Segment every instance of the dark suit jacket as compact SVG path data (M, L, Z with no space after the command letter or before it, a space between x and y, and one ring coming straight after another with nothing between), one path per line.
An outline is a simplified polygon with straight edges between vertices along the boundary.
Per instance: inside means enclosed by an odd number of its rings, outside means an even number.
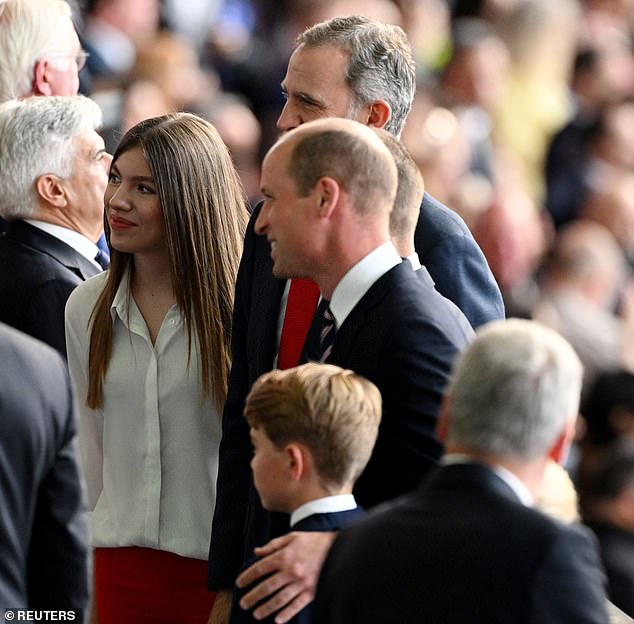
M634 533L606 523L590 522L588 524L598 538L602 560L606 570L608 581L608 592L610 600L618 607L634 619Z
M221 440L216 508L213 521L209 563L209 588L232 588L242 563L252 556L253 547L267 542L270 537L284 533L288 528L285 518L264 512L252 482L250 466L251 450L247 424L243 417L244 401L252 384L258 376L272 368L276 350L276 332L280 302L286 281L273 277L269 243L265 237L254 234L254 223L259 211L257 207L248 226L236 287L233 322L232 365L228 397L223 414L223 436ZM390 310L383 319L371 316L372 322L357 340L368 342L358 353L370 351L368 361L377 362L374 346L385 333L396 334L394 345L404 345L406 355L396 355L389 347L383 365L416 367L421 363L425 369L410 389L398 379L388 379L393 386L388 392L389 400L398 397L398 404L406 406L404 412L394 418L402 423L423 414L420 422L408 428L417 430L395 434L400 425L385 425L389 442L379 445L380 458L390 456L394 444L405 443L401 469L397 466L380 479L381 487L369 501L358 499L364 507L385 499L379 496L389 493L401 493L417 485L421 474L438 456L440 448L431 432L440 396L453 355L467 340L453 311L449 314L447 302L434 290L416 277L408 265L405 290L410 301L430 299L421 305L421 328L416 328L416 337L411 336L413 328L400 331L398 313L394 318ZM405 475L403 483L384 486L395 472ZM411 474L408 468L417 455L421 465ZM442 334L448 323L451 328L449 340ZM389 306L384 304L376 307L382 315ZM442 319L436 327L433 319L437 313ZM362 479L359 485L364 491L367 487ZM406 357L407 363L395 361ZM396 375L397 367L387 377ZM376 336L368 333L380 329ZM418 401L422 388L425 395ZM414 448L421 440L422 448ZM448 257L447 265L455 260Z
M64 310L69 295L78 284L101 271L66 243L23 221L18 220L10 223L7 231L0 239L0 320L54 347L65 357L66 353L64 323Z
M566 526L533 509L523 506L509 487L487 467L473 465L449 465L435 472L416 492L384 506L339 534L327 558L319 582L312 616L315 624L441 623L446 624L591 624L606 623L604 580L595 544L586 530L578 526Z
M70 386L65 365L57 353L44 344L0 323L0 612L7 608L64 609L83 609L86 605L88 593L87 558L87 535L82 503L78 462L76 457L75 424Z
M314 514L303 519L292 527L292 531L321 532L328 532L337 531L364 516L364 511L360 506L356 508L340 512ZM230 624L255 624L260 621L264 624L274 624L274 615L262 620L255 620L252 616L251 611L246 611L240 608L239 601L252 587L234 590L232 601ZM290 620L288 624L310 624L312 620L312 604L310 604ZM243 567L243 571L257 561L257 557L252 557Z
M419 256L421 262L428 270L438 291L457 305L474 328L493 320L505 318L504 303L498 286L482 252L462 218L426 192L421 203L421 208L415 234L415 249Z

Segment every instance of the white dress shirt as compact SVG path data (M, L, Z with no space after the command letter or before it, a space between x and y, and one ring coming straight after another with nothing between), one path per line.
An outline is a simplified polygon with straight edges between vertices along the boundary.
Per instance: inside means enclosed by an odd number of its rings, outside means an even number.
M376 281L395 266L403 263L402 259L391 242L387 242L372 251L350 269L339 282L333 292L329 306L334 317L337 330L341 326L349 314L361 299Z
M199 366L196 341L192 341L192 356L188 367L188 342L186 326L177 306L172 306L165 317L153 346L146 324L129 292L129 275L124 276L112 304L113 336L112 355L103 386L103 408L92 410L86 406L89 336L88 321L97 298L104 286L107 273L103 273L79 285L70 296L66 309L66 333L69 367L78 403L80 448L91 513L92 541L96 547L140 546L158 549L198 559L207 559L215 501L221 421L212 397L203 400L199 381Z

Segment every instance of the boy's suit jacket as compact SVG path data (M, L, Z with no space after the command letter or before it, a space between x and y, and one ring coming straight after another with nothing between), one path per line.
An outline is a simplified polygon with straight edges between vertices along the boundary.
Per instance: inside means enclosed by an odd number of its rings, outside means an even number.
M292 527L292 531L321 532L337 531L363 516L364 512L360 506L353 509L339 512L314 514L303 519ZM230 624L255 624L259 621L251 617L251 611L245 611L239 607L239 600L248 592L250 588L237 589L233 592ZM308 605L302 611L289 621L289 624L310 624L312 620L312 605ZM274 616L270 616L264 620L259 620L264 624L274 624ZM258 560L254 556L242 567L245 569Z
M10 223L7 231L0 240L0 320L50 345L66 357L64 322L65 305L69 295L78 284L102 271L69 245L24 221L17 220Z
M270 527L271 515L264 513L252 483L250 466L251 448L247 424L243 417L244 401L252 384L259 375L272 369L276 351L276 338L280 304L286 281L273 277L270 246L265 237L256 235L253 227L261 207L257 206L248 225L236 286L233 322L232 365L228 395L223 414L223 436L220 449L217 499L213 523L209 563L209 588L232 588L242 563L251 556L253 547L265 543L270 537L285 532L284 521L278 522L274 528ZM473 323L480 324L486 321L504 317L504 308L499 290L483 255L463 221L454 213L426 193L423 199L416 235L417 251L421 261L429 269L438 291L456 294L460 306Z
M378 509L339 534L326 560L319 582L313 613L314 624L391 624L395 622L441 622L445 624L563 624L606 624L604 579L595 544L588 531L578 526L567 526L521 503L511 488L488 468L480 465L458 464L446 466L433 473L418 490Z

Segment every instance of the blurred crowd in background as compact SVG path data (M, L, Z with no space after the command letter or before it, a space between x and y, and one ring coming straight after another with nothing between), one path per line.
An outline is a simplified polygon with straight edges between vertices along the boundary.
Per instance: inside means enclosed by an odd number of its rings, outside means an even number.
M296 35L308 26L336 15L361 13L404 28L418 57L418 93L402 137L422 171L427 191L463 216L484 252L505 298L508 316L535 318L559 330L578 351L586 370L583 407L586 430L579 433L580 445L569 463L578 480L586 519L598 525L605 521L606 507L624 496L620 482L630 482L629 507L634 510L634 456L631 450L623 454L612 445L634 438L634 53L634 1L626 0L167 0L74 0L77 25L84 49L90 54L81 75L81 90L96 100L104 111L106 144L112 152L121 134L142 119L174 110L193 111L212 121L229 147L252 205L259 200L259 167L262 156L280 133L275 124L284 102L280 85Z

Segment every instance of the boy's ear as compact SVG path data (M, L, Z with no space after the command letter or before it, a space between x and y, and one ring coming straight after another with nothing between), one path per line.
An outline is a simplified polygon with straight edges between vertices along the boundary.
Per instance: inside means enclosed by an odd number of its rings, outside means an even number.
M298 481L304 477L308 468L310 461L310 459L305 448L301 445L296 443L291 443L286 446L285 450L287 455L289 473L292 480Z

